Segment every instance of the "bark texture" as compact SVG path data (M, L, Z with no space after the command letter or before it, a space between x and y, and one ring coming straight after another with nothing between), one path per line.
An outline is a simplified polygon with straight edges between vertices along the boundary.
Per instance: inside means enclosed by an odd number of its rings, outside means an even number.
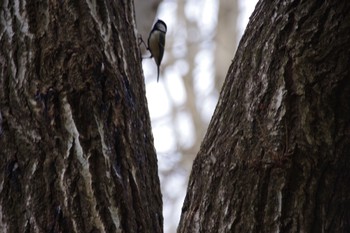
M178 232L284 232L328 232L341 233L350 232L350 71L350 1L291 0L277 1L264 0L258 3L228 73L218 104L199 153L194 163L184 204Z
M133 1L6 1L1 1L0 16L0 199L0 232L162 232L162 205L157 168L157 162L145 96L145 88L135 30Z

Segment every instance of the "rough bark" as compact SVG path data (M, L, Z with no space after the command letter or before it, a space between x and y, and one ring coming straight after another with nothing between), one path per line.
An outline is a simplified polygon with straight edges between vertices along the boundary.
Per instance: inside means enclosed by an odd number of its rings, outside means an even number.
M350 106L349 102L350 98L350 1L327 1L307 0L273 1L266 0L259 2L251 18L247 29L240 43L237 53L226 78L219 102L200 150L194 163L184 204L178 232L335 232L350 232Z
M132 1L2 1L0 11L0 156L0 232L162 232L162 205L157 168L157 162L145 96L145 89L136 35Z

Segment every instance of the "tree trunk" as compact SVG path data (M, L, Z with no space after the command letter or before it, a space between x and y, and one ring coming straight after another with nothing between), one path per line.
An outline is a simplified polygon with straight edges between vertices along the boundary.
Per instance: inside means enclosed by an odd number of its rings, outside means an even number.
M178 232L316 232L350 232L350 102L350 1L319 1L315 0L269 1L259 2L251 18L225 82L219 102L200 150L194 163L184 204Z
M0 232L162 232L163 221L161 196L157 171L157 163L145 94L145 89L140 57L135 30L134 10L132 1L84 1L2 1L0 12L1 32L0 41L0 169Z

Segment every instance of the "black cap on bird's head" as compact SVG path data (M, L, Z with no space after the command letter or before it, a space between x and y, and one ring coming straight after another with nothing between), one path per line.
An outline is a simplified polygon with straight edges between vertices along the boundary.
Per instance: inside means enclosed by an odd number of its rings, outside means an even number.
M165 33L167 32L167 27L164 21L163 21L159 19L158 19L156 23L154 25L153 30L157 30L161 31Z

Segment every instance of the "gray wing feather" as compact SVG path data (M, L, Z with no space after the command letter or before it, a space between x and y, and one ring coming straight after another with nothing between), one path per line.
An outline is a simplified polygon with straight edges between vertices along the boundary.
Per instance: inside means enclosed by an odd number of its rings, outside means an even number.
M165 34L161 33L159 36L159 62L158 60L159 64L157 65L160 65L163 57L164 52L165 38Z

